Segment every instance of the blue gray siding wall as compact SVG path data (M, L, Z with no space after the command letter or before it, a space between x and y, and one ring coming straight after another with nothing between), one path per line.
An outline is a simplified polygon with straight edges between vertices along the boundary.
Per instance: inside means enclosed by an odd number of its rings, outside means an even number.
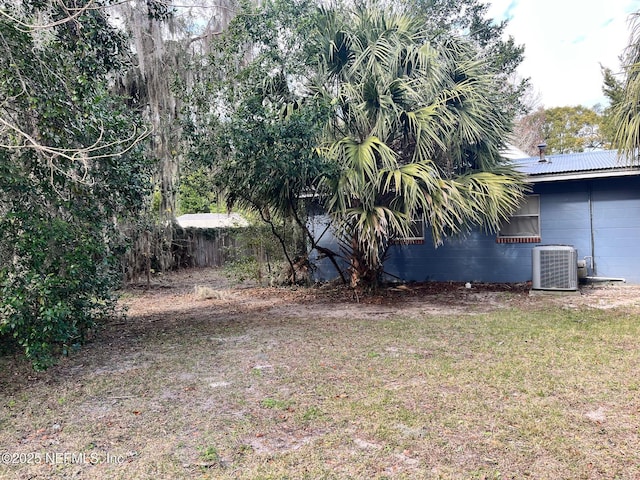
M634 177L623 182L612 179L594 185L592 192L592 203L594 223L594 248L595 274L601 276L624 277L628 283L640 284L640 179Z
M530 248L527 244L497 244L493 236L476 231L462 238L450 239L436 249L430 235L426 236L424 245L395 246L391 248L389 258L385 263L385 271L389 273L389 279L397 278L409 281L520 282L530 279L530 262L526 258Z
M317 213L310 217L308 226L315 239L322 247L327 248L335 252L340 252L339 245L330 227L330 220L328 215ZM338 277L339 275L332 263L326 258L318 259L317 251L312 251L310 255L310 259L315 265L314 277L319 280L323 281L332 280ZM346 262L342 267L346 269Z
M435 249L431 237L427 234L423 245L392 246L385 267L389 280L398 279L407 281L522 282L531 281L531 251L534 246L554 244L573 245L578 251L578 259L589 257L586 265L590 266L592 257L594 269L587 271L591 275L625 278L628 283L640 284L640 177L619 177L612 178L541 183L536 184L532 193L540 195L541 243L496 243L496 235L475 231L464 237L447 239L443 245ZM329 262L320 261L317 276L325 280L337 276ZM332 242L330 234L327 239Z
M625 278L628 283L640 284L640 177L621 177L583 181L543 183L536 186L536 192L541 194L541 229L543 244L563 243L575 246L578 251L578 259L587 257L588 273L593 276Z

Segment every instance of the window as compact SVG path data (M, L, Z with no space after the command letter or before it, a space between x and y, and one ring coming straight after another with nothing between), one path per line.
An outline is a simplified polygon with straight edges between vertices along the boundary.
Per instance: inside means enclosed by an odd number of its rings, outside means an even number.
M404 238L399 238L392 241L393 244L411 245L414 244L424 244L424 221L421 219L417 220L413 220L410 228L410 232L408 237Z
M524 198L518 210L510 217L508 221L503 222L499 230L497 240L498 243L537 243L541 241L540 226L540 199L539 195L529 195Z

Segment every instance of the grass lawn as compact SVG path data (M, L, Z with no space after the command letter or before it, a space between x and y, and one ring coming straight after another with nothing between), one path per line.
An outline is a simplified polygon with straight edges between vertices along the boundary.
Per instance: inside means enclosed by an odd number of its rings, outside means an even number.
M132 311L127 321L116 320L96 335L96 341L44 373L33 373L25 363L11 357L0 359L0 478L173 479L186 478L237 479L300 478L569 479L640 479L640 324L637 304L613 308L596 308L576 299L532 298L523 293L479 292L462 306L455 299L468 293L455 291L448 296L426 294L363 305L328 299L319 300L307 291L289 299L290 291L272 289L226 290L213 298L200 298L186 290L168 288L126 293Z

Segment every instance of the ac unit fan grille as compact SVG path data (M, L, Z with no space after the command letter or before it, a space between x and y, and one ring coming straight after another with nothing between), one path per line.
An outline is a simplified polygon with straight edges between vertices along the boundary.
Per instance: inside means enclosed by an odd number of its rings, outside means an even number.
M540 246L533 249L533 289L560 290L577 290L578 283L577 276L577 252L574 247L566 246Z
M540 252L540 282L543 288L557 288L568 289L575 288L575 283L569 273L575 268L573 267L574 257L567 251L559 251L548 250Z

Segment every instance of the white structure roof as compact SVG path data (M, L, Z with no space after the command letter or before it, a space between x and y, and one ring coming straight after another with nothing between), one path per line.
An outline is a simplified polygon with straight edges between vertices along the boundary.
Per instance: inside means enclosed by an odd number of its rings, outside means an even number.
M242 227L247 227L249 224L247 220L238 213L223 214L219 213L202 213L198 214L186 214L176 218L176 220L181 228L197 228L208 229Z

